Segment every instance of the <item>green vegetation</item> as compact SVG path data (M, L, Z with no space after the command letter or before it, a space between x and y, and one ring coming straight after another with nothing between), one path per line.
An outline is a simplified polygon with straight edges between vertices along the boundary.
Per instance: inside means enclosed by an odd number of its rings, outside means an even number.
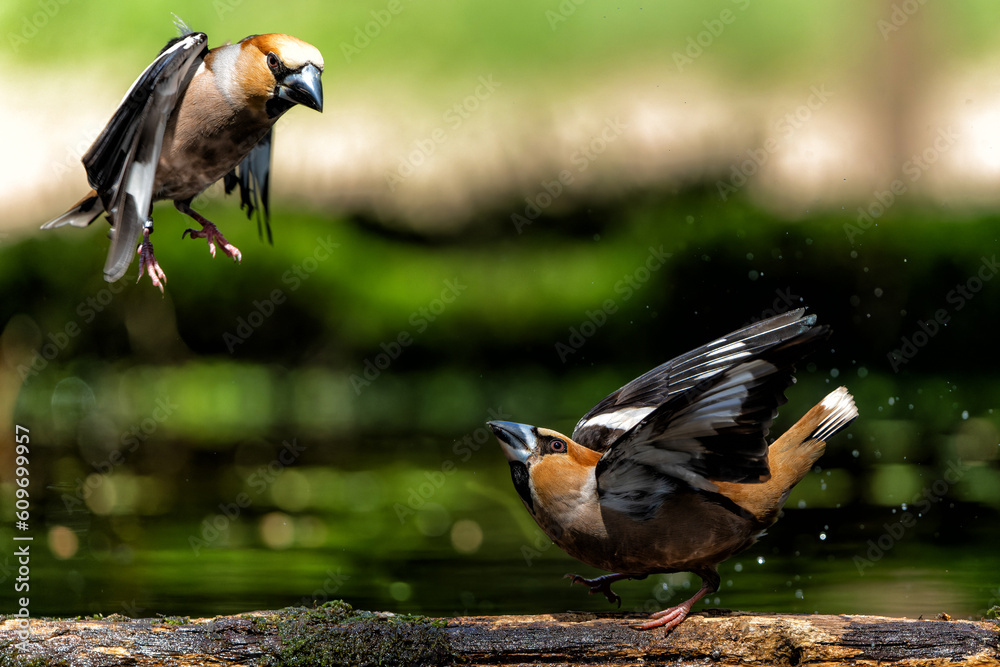
M282 646L281 653L268 663L277 667L344 665L412 665L416 667L446 664L453 661L454 657L441 622L418 616L385 614L354 610L350 605L338 600L311 609L301 608L284 610L266 618L265 623L276 627Z

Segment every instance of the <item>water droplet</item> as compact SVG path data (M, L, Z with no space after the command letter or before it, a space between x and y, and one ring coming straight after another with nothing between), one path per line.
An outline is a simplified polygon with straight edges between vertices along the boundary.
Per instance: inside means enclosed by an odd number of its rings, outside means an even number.
M859 458L860 454L859 450L855 449L853 451L852 449L852 454L853 458Z
M882 288L875 288L874 293L875 297L880 297L884 294Z
M798 599L804 599L804 593L802 589L797 589L795 592L795 597Z
M757 558L757 562L759 565L763 565L765 562L765 558L762 556L758 556Z
M819 534L819 538L821 541L825 541L827 538L827 534L825 533L821 533Z
M830 376L836 379L839 375L839 370L835 368L830 370Z
M966 410L962 412L961 416L963 420L967 420L969 418L969 414L967 410Z
M748 278L752 281L753 281L757 280L760 276L760 275L759 271L755 270L750 270L748 273Z
M888 402L888 403L890 406L894 405L895 401L895 398L893 397L889 397Z
M736 563L734 567L734 571L737 572L742 572L743 567L741 563Z
M857 374L859 378L864 378L868 376L869 372L867 368L862 366L858 369Z

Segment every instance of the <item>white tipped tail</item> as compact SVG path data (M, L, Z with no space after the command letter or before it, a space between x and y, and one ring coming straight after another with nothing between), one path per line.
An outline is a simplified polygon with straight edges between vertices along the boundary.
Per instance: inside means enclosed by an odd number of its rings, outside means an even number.
M821 440L826 440L845 427L859 415L858 411L852 396L845 387L841 386L826 396L820 403L825 412L818 424L810 435L810 439Z

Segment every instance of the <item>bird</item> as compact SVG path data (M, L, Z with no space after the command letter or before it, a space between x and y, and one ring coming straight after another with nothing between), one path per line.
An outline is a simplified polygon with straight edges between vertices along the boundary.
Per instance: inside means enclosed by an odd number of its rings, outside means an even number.
M85 227L105 212L110 226L110 246L103 273L108 283L118 281L126 272L135 254L140 256L139 281L146 273L162 293L166 276L155 257L150 237L153 231L152 203L171 199L178 210L198 222L201 230L187 229L181 235L205 239L214 258L217 246L237 263L243 256L222 234L215 225L191 208L192 200L221 178L227 194L239 186L241 205L251 218L256 209L260 236L262 207L268 240L272 242L268 194L273 125L287 111L297 105L323 112L322 73L325 65L319 49L295 37L277 33L251 35L238 42L208 49L206 33L194 32L178 20L179 36L172 38L131 86L107 125L81 159L92 190L65 213L42 225L42 230L68 225Z
M829 327L816 324L816 317L800 308L751 324L656 367L608 395L580 419L570 437L552 429L506 421L488 421L509 463L513 484L525 507L548 537L571 556L589 566L614 573L590 579L568 573L571 584L583 584L620 606L622 600L611 588L611 583L661 573L692 572L703 580L700 589L688 601L656 613L635 628L642 630L663 627L667 633L681 623L699 599L719 589L718 563L750 547L774 523L793 486L799 482L824 452L825 442L859 416L852 396L844 386L833 390L769 446L766 438L778 407L786 402L784 391L794 383L794 364L829 336Z

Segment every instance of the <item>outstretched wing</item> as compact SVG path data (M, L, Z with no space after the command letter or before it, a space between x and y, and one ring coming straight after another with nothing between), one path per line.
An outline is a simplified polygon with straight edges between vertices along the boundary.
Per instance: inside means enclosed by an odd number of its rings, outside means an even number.
M249 219L256 209L257 215L258 234L263 238L263 230L266 229L268 242L274 245L269 220L269 182L273 128L261 139L238 165L224 177L225 193L229 194L238 184L241 208L245 208ZM263 228L261 213L263 211Z
M747 326L664 363L630 382L607 396L581 418L571 436L576 443L603 452L625 432L637 425L655 409L677 394L685 392L697 384L726 370L741 360L752 358L756 353L802 333L814 325L816 316L804 316L804 309L800 308Z
M105 267L105 277L111 283L124 275L134 255L138 237L151 208L155 175L167 122L179 99L202 62L206 51L207 36L203 33L192 33L171 40L129 89L112 118L83 159L90 184L98 194L111 220L111 245Z
M621 511L640 521L654 515L664 497L679 485L707 491L717 491L715 481L751 483L769 480L767 433L779 406L785 403L784 390L794 382L794 364L828 335L827 327L814 327L815 319L798 312L795 326L786 321L774 330L774 319L765 321L753 337L725 345L709 344L713 351L685 360L684 388L672 393L608 448L595 469L601 506ZM722 367L715 360L719 356L729 359ZM758 337L770 341L766 344L754 344Z

